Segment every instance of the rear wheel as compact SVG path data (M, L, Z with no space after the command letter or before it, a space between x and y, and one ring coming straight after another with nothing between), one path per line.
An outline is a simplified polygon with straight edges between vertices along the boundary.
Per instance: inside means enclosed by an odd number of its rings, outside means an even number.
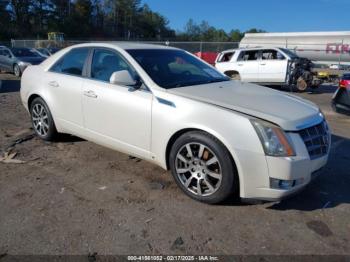
M20 77L22 73L20 68L18 64L15 64L13 68L14 75L18 77Z
M47 105L43 99L39 97L36 97L32 102L30 106L30 110L32 125L35 132L40 138L47 141L51 141L56 137L57 133L57 131L50 111Z
M232 194L238 192L238 177L235 167L228 151L223 144L214 137L204 132L196 131L186 133L177 139L171 150L169 162L173 177L178 185L187 195L196 200L211 204L218 203L224 200Z

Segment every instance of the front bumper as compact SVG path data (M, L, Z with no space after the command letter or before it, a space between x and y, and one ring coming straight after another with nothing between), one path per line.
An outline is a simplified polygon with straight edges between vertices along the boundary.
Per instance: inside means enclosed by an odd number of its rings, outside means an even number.
M309 153L301 136L297 133L288 133L296 151L296 156L290 157L280 157L264 156L264 162L261 156L255 155L250 157L250 161L245 164L252 166L256 162L253 169L246 166L242 168L250 173L245 173L243 180L243 183L240 183L240 196L244 199L257 199L271 201L278 201L295 194L301 190L322 172L322 168L326 165L328 159L329 147L326 155L313 159L310 159ZM271 180L292 181L296 181L293 185L287 189L277 188L271 185Z

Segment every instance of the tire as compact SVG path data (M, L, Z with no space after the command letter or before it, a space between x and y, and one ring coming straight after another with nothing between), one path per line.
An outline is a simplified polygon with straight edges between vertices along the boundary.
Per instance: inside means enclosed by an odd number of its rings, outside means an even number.
M15 76L17 77L21 77L22 73L20 68L18 64L15 64L13 67L13 71Z
M41 139L48 141L52 141L57 136L57 132L54 121L52 117L51 113L47 105L43 99L39 97L36 97L32 102L30 106L30 112L32 125L35 132Z
M172 174L177 184L182 190L187 195L193 199L210 204L215 204L223 201L233 194L239 191L238 175L233 161L230 156L230 154L226 148L218 139L207 133L199 131L192 131L182 135L176 140L171 149L169 157L169 163ZM216 156L217 161L214 160Z
M307 85L306 81L301 77L300 76L297 80L297 84L296 85L298 90L301 92L305 91L308 86Z

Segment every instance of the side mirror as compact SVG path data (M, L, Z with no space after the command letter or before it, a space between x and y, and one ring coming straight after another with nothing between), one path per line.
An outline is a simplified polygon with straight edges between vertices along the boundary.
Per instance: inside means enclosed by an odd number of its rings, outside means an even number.
M128 86L132 86L133 87L137 85L137 81L134 79L133 78L128 70L120 70L122 71L117 71L112 74L110 78L110 83L113 84Z

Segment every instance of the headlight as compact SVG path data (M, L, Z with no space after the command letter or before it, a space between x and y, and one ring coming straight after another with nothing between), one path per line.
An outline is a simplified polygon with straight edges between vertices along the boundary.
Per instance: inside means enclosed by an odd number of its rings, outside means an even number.
M256 131L259 137L264 149L266 155L273 156L278 156L282 157L289 156L295 156L295 152L288 138L283 130L279 127L271 123L264 121L256 119L252 119L250 120Z

